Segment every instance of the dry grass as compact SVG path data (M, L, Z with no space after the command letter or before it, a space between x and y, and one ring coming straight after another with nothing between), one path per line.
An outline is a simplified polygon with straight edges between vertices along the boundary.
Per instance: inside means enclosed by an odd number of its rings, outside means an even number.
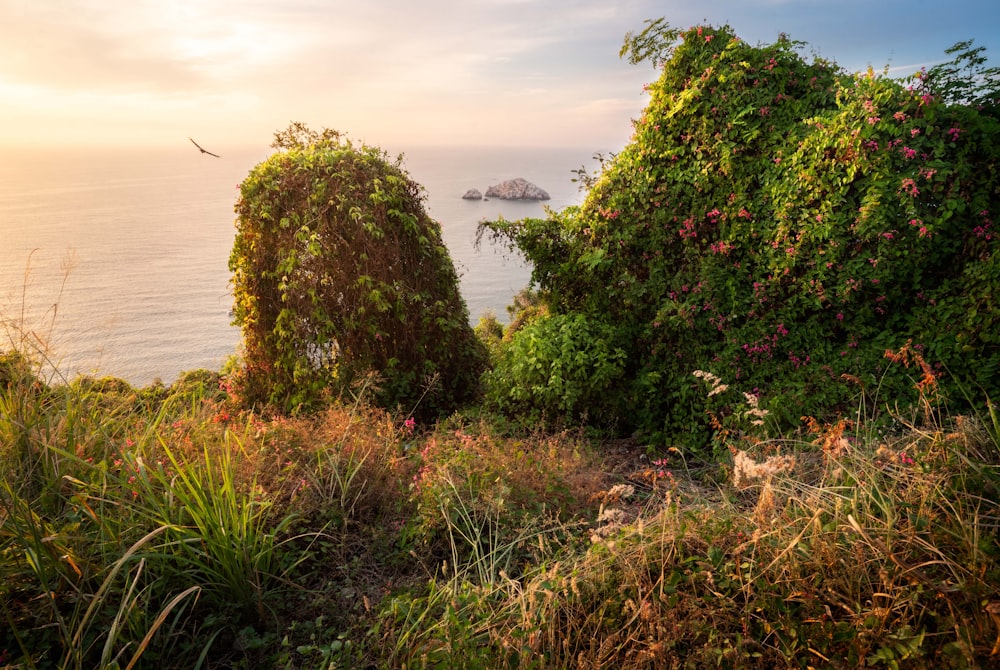
M115 548L145 537L144 514L177 498L169 483L182 470L224 482L233 514L260 509L272 527L253 525L262 574L271 570L264 622L237 631L223 623L206 632L200 603L149 641L146 657L171 668L170 640L202 641L206 658L243 667L679 668L684 667L984 667L997 658L1000 563L1000 446L993 416L950 418L929 407L883 435L863 421L806 422L810 432L794 441L760 439L729 430L721 462L692 464L675 451L652 457L636 442L594 443L578 433L507 435L485 418L454 417L435 425L420 425L362 404L332 406L310 417L285 418L233 412L204 379L199 391L137 390L107 380L19 398L31 423L6 422L4 429L30 448L34 488L7 487L35 506L39 542L50 564L38 575L62 584L60 605L102 576L102 565L121 565ZM38 578L21 557L30 538L13 532L10 503L0 524L10 616L15 617L24 639L46 648L54 642L40 606ZM142 597L153 614L196 585L204 603L226 599L218 584L189 584L189 574L174 567ZM153 623L118 630L122 643L141 640ZM113 613L125 587L116 583L101 592ZM107 622L85 619L94 641ZM164 475L141 480L144 467Z

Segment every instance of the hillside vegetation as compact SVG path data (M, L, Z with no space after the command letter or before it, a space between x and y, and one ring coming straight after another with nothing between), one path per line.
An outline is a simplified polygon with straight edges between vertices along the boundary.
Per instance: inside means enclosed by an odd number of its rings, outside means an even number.
M993 221L1000 203L1000 135L995 102L986 108L947 103L931 89L936 72L902 83L871 72L848 76L826 61L805 62L789 39L758 48L740 40L727 28L698 27L682 33L657 22L626 45L626 53L667 59L629 145L605 165L582 204L540 220L485 223L486 231L520 249L531 262L546 314L517 332L490 377L492 401L501 410L576 421L581 417L670 446L700 447L709 419L739 406L742 391L784 431L807 415L827 419L854 406L876 387L902 404L916 400L906 371L889 365L883 353L907 347L924 355L938 381L938 390L956 403L969 395L976 404L1000 391L999 241ZM705 397L696 369L720 377L734 392Z
M423 213L418 186L379 150L295 124L275 137L280 152L254 169L242 186L231 266L245 351L222 371L191 370L172 384L135 388L115 378L64 379L52 372L41 329L4 316L0 383L0 669L255 668L981 668L1000 663L1000 418L992 402L998 387L997 239L991 218L997 209L997 74L970 43L956 45L956 60L902 83L872 72L849 76L827 61L804 62L794 41L750 47L724 26L678 30L656 20L626 40L623 54L662 70L631 143L596 175L580 175L589 191L583 205L533 220L485 223L483 230L516 246L533 262L536 287L516 298L509 327L485 317L473 334L438 227Z

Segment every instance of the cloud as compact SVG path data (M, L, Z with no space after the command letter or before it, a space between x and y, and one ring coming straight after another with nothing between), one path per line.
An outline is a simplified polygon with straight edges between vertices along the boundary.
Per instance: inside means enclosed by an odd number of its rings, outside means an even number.
M196 131L213 139L213 145L268 141L272 132L294 119L337 128L377 141L403 141L408 137L447 144L489 137L492 143L551 141L563 144L602 144L630 134L628 119L638 116L645 101L640 88L656 76L647 66L632 67L616 57L626 31L642 30L643 21L666 14L672 26L685 27L698 23L729 24L749 42L771 42L782 32L851 70L916 63L938 60L948 45L983 32L995 42L1000 11L991 0L957 0L946 8L925 0L807 0L704 0L698 4L644 0L464 0L170 0L0 0L0 81L5 103L0 112L0 142L40 140L76 127L81 142L119 138L114 128L134 128L129 143L147 127L149 143L167 142Z

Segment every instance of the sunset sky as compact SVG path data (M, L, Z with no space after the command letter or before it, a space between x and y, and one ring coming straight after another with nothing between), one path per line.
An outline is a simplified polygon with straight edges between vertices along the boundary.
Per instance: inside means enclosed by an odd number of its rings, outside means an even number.
M644 20L664 16L674 27L727 23L750 43L772 43L781 31L806 44L803 52L834 60L848 71L889 67L891 75L902 76L945 59L944 50L959 40L974 38L994 64L1000 63L1000 2L993 0L321 0L0 0L0 146L182 146L190 135L211 150L268 145L274 132L294 120L347 132L352 137L393 149L419 145L589 146L619 148L629 139L630 123L647 103L641 87L656 77L649 64L634 66L617 57L625 32L642 30Z

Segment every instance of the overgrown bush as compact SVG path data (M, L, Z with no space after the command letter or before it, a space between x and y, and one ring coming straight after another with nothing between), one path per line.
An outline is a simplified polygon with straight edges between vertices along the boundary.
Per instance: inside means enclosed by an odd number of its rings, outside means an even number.
M476 393L479 375L485 364L485 351L470 327L467 308L460 295L456 273L436 223L423 210L421 189L403 170L400 158L392 162L381 150L365 145L357 146L333 130L319 134L297 124L276 135L274 146L281 150L254 168L241 186L236 239L230 260L235 298L235 322L244 329L244 399L274 403L287 409L315 404L327 392L342 394L371 370L380 375L379 403L388 407L402 406L406 411L417 405L424 415L450 410Z
M484 223L492 234L519 248L533 264L533 282L545 292L552 313L585 317L593 333L608 332L607 345L624 349L621 382L608 385L601 402L629 409L620 413L621 426L672 441L705 444L705 400L695 389L694 369L719 374L755 394L772 419L787 428L804 415L830 414L852 406L859 386L845 381L848 377L903 403L916 398L908 372L889 370L882 353L908 343L936 365L942 392L960 398L959 386L976 398L1000 392L1000 333L998 242L992 219L1000 207L998 164L1000 125L983 107L944 103L915 78L909 85L871 72L848 76L826 60L805 61L786 37L768 46L750 46L727 28L697 27L681 32L659 21L625 43L624 54L666 62L629 145L609 162L581 205L541 219ZM505 384L525 353L539 348L519 340L538 337L536 329L514 334L511 352L491 378ZM555 408L572 394L505 385L491 393L532 395L535 407ZM557 356L551 369L569 363Z

